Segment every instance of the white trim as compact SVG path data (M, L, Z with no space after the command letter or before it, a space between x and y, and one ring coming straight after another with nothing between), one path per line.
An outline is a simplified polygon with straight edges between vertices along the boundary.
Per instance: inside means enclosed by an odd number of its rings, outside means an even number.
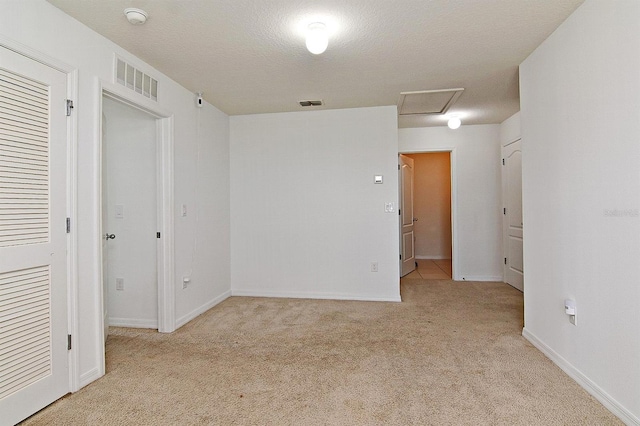
M96 367L86 372L80 376L79 380L79 384L81 388L93 382L98 379L104 375L105 374L100 371L100 368Z
M612 397L604 390L575 367L569 362L525 328L523 328L522 336L526 339L566 373L570 377L586 391L590 394L627 425L640 425L640 418L637 417Z
M158 151L157 149L158 159L157 182L159 183L158 194L162 204L159 210L158 224L160 224L161 238L158 245L158 259L164 259L164 262L158 262L158 332L173 332L176 328L175 305L174 268L174 212L173 208L174 202L174 164L173 160L174 144L173 136L174 132L174 118L171 116L157 120Z
M72 335L73 342L72 349L68 351L69 379L68 387L70 392L75 392L81 388L79 352L79 310L78 299L79 289L78 285L77 234L77 152L78 127L77 112L67 118L67 170L66 181L67 198L66 213L71 219L71 231L67 236L67 321L68 333ZM66 97L78 105L78 90L79 84L78 69L68 64L21 43L0 34L0 46L61 72L67 75L66 92Z
M503 280L501 276L463 276L462 278L461 276L461 281L467 281L486 282L498 282L503 283Z
M219 296L195 309L183 316L177 319L176 324L176 328L179 328L198 316L232 296L230 289Z
M231 296L279 298L319 299L340 300L362 301L383 302L401 302L400 296L387 298L365 297L358 295L342 293L299 292L277 291L267 291L260 289L250 290L252 289L238 290L231 289Z
M458 217L458 197L457 156L456 147L443 147L439 148L431 148L414 151L399 151L399 154L416 154L427 153L450 152L451 192L451 223L452 245L452 280L457 281L463 280L459 272L458 260L459 258L458 229L459 229L457 217Z
M102 212L101 208L102 198L102 187L101 183L102 163L101 157L102 155L102 87L100 80L96 79L97 84L96 93L98 94L97 99L97 112L94 125L95 132L94 137L97 147L94 151L94 173L93 178L94 188L92 193L98 195L94 199L94 203L98 214L92 218L94 222L92 228L99 230L97 237L97 249L95 252L94 264L99 266L93 272L94 282L100 283L94 297L94 316L97 328L94 343L94 348L97 359L98 379L106 374L105 346L106 338L105 334L104 317L104 286L102 272Z
M72 347L69 354L70 392L77 392L80 388L80 366L79 343L80 339L79 322L79 304L78 297L79 293L78 264L78 208L77 185L78 180L77 161L78 129L77 111L67 118L69 140L68 159L67 217L71 218L68 247L68 288L69 332L72 336ZM67 97L73 101L74 105L78 105L78 89L79 81L77 68L68 74L67 85Z
M102 101L105 96L151 115L157 119L157 162L159 206L158 211L158 230L162 233L157 247L158 259L158 320L153 328L158 328L158 332L171 332L176 329L175 320L174 260L174 228L173 191L174 161L173 157L174 135L173 113L161 107L155 102L143 97L120 85L98 79L97 134L98 147L96 158L94 159L97 172L96 185L96 193L101 194L102 164ZM97 271L101 285L98 295L100 302L97 317L103 331L103 292L102 273ZM101 205L102 201L102 194L96 199L96 205L98 228L102 231ZM97 264L102 264L102 248L101 234L97 241L99 257ZM104 339L103 332L99 330L101 346L100 351L104 366ZM117 319L110 319L110 325L117 325Z
M76 68L66 63L23 44L0 34L0 45L19 54L49 67L67 74L68 74L78 70ZM77 94L77 87L76 92Z
M420 260L452 260L448 257L444 256L420 256L416 255L415 258L415 259Z
M122 318L108 318L109 325L115 327L141 328L156 329L158 328L158 320L148 319Z

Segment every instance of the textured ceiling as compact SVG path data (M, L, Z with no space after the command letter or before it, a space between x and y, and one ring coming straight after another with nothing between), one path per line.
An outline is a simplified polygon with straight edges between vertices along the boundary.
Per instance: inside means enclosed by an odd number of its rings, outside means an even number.
M126 49L194 92L202 92L206 100L230 115L304 110L297 101L305 99L323 99L324 106L304 109L325 109L393 105L397 104L400 92L464 87L465 91L449 111L461 116L464 124L499 123L519 110L517 66L581 4L582 0L218 0L49 0L52 4ZM326 22L331 31L328 50L317 57L306 50L302 28L317 20ZM442 116L407 116L398 118L400 127L444 125ZM130 26L123 13L126 7L138 7L148 12L149 18L144 26Z

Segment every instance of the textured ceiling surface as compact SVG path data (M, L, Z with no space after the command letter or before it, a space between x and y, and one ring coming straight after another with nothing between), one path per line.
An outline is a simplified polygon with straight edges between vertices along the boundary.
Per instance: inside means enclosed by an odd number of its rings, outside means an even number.
M202 92L206 100L229 115L298 111L303 109L297 101L307 99L323 99L324 105L314 109L326 109L396 105L401 92L464 87L464 92L448 112L458 114L465 124L499 123L519 110L518 65L581 4L582 0L225 0L49 0L52 4L158 69L193 92ZM305 50L304 27L315 20L325 22L330 30L329 45L324 54L316 56ZM400 127L444 125L443 116L407 116L398 118ZM149 15L148 22L140 27L127 23L123 10L129 7L143 8Z

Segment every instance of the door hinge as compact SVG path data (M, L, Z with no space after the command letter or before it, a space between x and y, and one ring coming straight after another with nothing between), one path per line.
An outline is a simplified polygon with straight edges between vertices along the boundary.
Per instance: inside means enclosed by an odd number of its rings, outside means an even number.
M398 214L401 215L401 209L398 209Z
M67 350L71 350L72 348L72 335L68 334L67 339Z
M505 256L504 261L505 266L507 263L507 259Z
M68 216L66 219L66 233L70 233L71 227L71 220Z
M398 165L398 169L399 171L401 167L399 163Z
M503 167L505 164L505 160L503 157L502 162Z
M506 215L506 208L503 208L503 214Z
M401 261L402 259L402 255L400 253L399 257Z
M69 99L67 99L66 102L66 116L71 116L72 109L74 108L73 101Z
M158 232L157 231L156 236L159 240L161 238L161 234L162 233Z

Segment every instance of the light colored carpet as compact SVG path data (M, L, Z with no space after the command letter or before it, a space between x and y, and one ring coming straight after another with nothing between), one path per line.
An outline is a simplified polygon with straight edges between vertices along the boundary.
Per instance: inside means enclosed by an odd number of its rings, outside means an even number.
M250 298L232 297L170 335L139 329L112 328L107 344L107 375L78 392L64 398L27 420L26 425L355 425L496 425L623 424L521 336L523 311L522 293L505 284L405 279L402 285L402 303Z

